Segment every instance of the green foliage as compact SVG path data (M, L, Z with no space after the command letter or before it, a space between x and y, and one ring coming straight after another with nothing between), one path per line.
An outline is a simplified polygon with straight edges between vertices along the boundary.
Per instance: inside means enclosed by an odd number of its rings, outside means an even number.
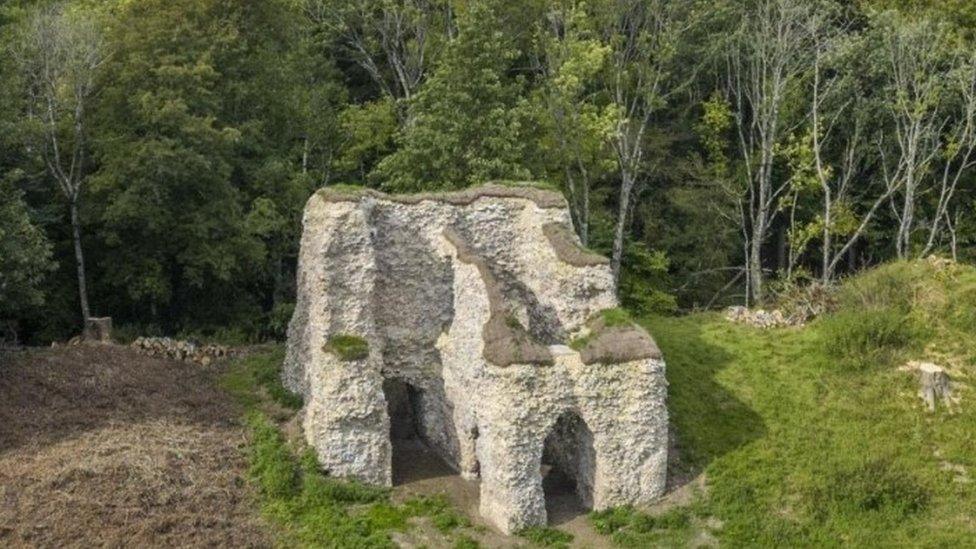
M527 540L537 547L550 547L558 549L568 548L574 537L570 534L548 527L529 527L519 531L517 535Z
M352 361L361 360L367 358L369 353L368 343L365 339L358 336L346 334L337 334L330 337L326 346L326 350L335 353L341 360L348 361Z
M397 150L382 160L372 175L385 189L397 192L415 192L424 190L459 188L496 179L526 179L529 175L523 166L522 91L523 84L506 74L519 54L515 42L499 12L488 2L471 2L458 16L457 36L450 41L430 78L408 107L408 121L396 136ZM461 116L460 113L479 113L474 117Z
M21 193L4 180L0 178L0 319L10 318L22 313L29 307L40 305L43 301L43 291L41 286L47 274L54 266L51 260L51 247L44 235L31 221L26 205L23 201Z
M269 314L269 318L267 324L270 336L275 339L280 340L284 339L287 334L287 329L294 312L295 307L295 303L277 303Z

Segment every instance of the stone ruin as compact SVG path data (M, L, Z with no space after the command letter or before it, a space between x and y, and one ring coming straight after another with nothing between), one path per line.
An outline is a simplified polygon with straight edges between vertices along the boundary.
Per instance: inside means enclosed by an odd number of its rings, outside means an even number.
M573 231L566 200L558 193L527 186L489 185L457 192L413 195L388 195L371 190L323 189L310 199L305 210L298 275L298 301L289 329L283 381L289 389L304 396L302 426L325 471L377 485L391 486L395 432L406 425L437 455L466 478L480 480L480 514L505 533L547 523L542 470L557 469L572 481L582 505L594 509L650 503L665 490L668 438L665 363L649 334L629 321L611 322L617 301L608 260L583 249ZM351 342L359 348L352 353L339 344Z

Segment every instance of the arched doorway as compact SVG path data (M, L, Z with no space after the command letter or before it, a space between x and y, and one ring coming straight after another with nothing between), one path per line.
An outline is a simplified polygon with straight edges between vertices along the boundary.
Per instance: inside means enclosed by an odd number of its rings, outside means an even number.
M555 525L567 522L591 509L593 505L593 491L596 460L592 432L578 414L570 411L560 416L545 439L542 460L543 490L545 495L547 515L550 524Z
M453 469L449 467L440 453L435 451L432 441L443 428L443 420L440 407L437 401L420 388L400 378L387 378L382 385L387 404L387 411L390 422L391 461L393 485L400 485L453 474Z

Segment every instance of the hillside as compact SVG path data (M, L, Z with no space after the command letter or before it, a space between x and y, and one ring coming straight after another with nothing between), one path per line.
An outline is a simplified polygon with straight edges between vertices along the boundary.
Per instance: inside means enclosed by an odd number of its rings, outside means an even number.
M671 409L681 470L704 470L708 490L687 513L692 516L717 518L723 526L712 533L725 545L960 546L976 540L976 493L970 477L976 451L976 412L972 404L972 374L976 359L976 269L936 262L891 264L846 281L839 292L838 311L803 328L763 330L729 323L716 313L645 320L668 359ZM933 360L949 369L959 406L930 413L923 408L915 375L898 368L913 359ZM653 537L675 540L690 539L693 521L678 520L675 527L659 530ZM626 528L617 537L626 542Z

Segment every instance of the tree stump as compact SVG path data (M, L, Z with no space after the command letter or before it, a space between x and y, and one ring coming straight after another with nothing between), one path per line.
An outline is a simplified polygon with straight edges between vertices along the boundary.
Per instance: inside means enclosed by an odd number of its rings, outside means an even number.
M919 395L925 402L930 411L934 411L939 400L947 404L950 402L951 393L949 376L943 368L931 363L921 363L918 368L920 379L920 386Z
M88 341L93 341L101 343L111 343L112 320L111 317L103 317L99 318L89 318L85 320L84 339Z

